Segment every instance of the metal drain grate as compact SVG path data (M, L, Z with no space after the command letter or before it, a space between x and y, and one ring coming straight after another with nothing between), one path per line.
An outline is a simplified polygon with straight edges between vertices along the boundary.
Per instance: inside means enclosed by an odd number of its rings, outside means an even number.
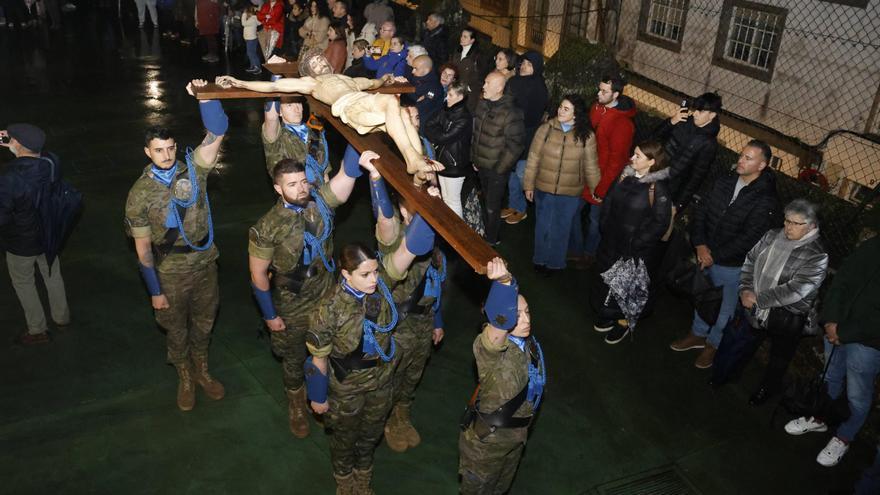
M669 466L633 475L598 486L595 491L599 495L700 495L698 491L688 482L675 466Z

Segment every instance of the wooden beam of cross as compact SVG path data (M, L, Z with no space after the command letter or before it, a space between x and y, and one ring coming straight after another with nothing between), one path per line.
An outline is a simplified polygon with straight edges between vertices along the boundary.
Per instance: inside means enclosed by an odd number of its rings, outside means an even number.
M193 87L193 92L197 99L237 99L260 98L274 98L293 95L290 93L276 92L264 93L236 87L224 88L214 83L209 83L204 86L198 87ZM411 85L407 83L394 83L371 90L365 90L365 92L387 94L406 94L415 92L415 88Z
M407 202L410 207L415 209L462 257L476 272L484 274L487 263L498 255L480 236L445 204L441 198L430 196L425 190L414 185L411 177L406 170L406 166L396 152L384 142L379 134L373 133L362 135L333 115L327 105L307 95L311 111L332 125L360 153L370 149L381 156L373 162L382 176Z

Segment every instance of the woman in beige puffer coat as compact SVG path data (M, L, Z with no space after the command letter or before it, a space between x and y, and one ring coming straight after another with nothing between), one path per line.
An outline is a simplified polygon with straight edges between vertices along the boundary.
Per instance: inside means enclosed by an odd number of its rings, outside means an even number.
M565 268L566 255L573 218L578 208L580 195L585 185L595 188L601 177L598 165L595 134L591 126L585 102L579 95L566 95L560 103L556 117L539 126L530 146L523 181L523 188L527 199L536 203L535 249L533 260L536 271L547 274Z

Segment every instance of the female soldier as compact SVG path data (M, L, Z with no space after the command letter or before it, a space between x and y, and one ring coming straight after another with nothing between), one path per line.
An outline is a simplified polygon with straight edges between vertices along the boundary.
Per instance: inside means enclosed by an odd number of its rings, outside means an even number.
M416 216L408 227L398 248L380 261L374 252L360 244L351 244L344 247L339 257L342 279L324 295L324 300L311 322L307 345L312 357L307 360L305 370L309 398L314 411L319 414L327 413L326 425L331 431L330 439L331 461L337 485L337 493L372 493L371 484L374 451L383 431L383 426L391 405L392 360L397 347L390 333L397 323L398 314L384 276L391 280L393 285L403 279L416 256L427 253L433 245L433 232L421 216ZM380 177L374 167L370 170L371 180Z

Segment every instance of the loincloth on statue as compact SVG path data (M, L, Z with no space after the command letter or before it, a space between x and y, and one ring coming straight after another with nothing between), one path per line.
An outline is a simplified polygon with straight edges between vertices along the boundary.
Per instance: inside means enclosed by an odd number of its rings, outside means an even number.
M354 92L343 95L331 107L332 114L354 129L361 135L376 131L385 131L386 113L375 110L380 107L378 97L385 97L386 95L358 92Z

